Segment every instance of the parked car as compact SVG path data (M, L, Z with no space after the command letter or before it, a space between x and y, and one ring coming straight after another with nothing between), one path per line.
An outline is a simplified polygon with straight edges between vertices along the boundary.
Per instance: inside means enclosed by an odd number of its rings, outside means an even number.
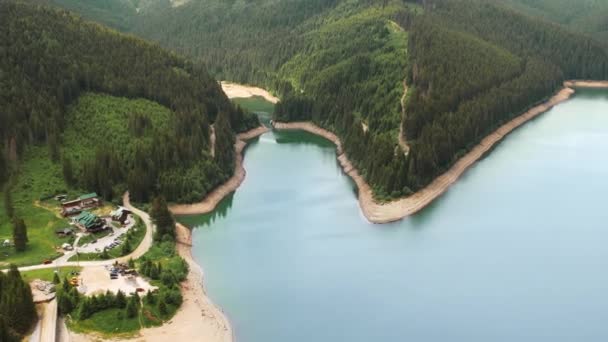
M45 264L51 264L52 262L53 261L49 259L45 259L43 262L43 264L47 265Z

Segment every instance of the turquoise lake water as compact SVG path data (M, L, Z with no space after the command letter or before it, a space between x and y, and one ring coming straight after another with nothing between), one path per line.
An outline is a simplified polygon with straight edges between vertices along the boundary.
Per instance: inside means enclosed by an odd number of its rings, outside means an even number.
M205 282L212 299L225 311L233 325L238 342L301 341L608 341L608 91L586 90L509 135L494 151L469 170L445 195L417 215L389 225L374 225L366 222L359 209L354 185L337 164L333 144L303 132L270 132L253 141L246 151L247 179L213 214L179 218L183 222L195 228L193 253L206 272Z

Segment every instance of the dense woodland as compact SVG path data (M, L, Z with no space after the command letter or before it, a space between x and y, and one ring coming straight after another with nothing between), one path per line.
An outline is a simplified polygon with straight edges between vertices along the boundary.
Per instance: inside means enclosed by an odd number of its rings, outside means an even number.
M595 38L606 46L608 46L608 2L601 0L578 0L574 1L570 0L504 0L502 3L523 13L556 22L574 30L587 34Z
M30 144L48 144L51 158L59 162L63 159L71 185L99 192L109 198L113 195L112 189L122 183L132 190L136 200L147 200L151 194L170 188L166 195L169 200L192 200L193 194L204 196L206 190L166 186L161 179L182 183L188 183L188 176L172 170L178 165L187 169L194 161L207 160L211 174L205 179L213 187L232 174L234 133L257 125L257 119L232 105L222 92L218 84L200 64L192 63L157 46L84 21L69 12L12 1L3 1L0 5L1 22L0 59L0 144L4 153L0 153L0 180L7 180L9 161L14 164ZM119 97L148 99L169 108L172 114L168 126L156 135L153 147L137 149L135 158L128 160L118 157L119 151L99 146L95 156L76 165L62 156L63 131L73 122L66 120L66 110L85 92L97 92ZM215 161L209 154L210 125L216 122L218 132ZM129 123L135 131L145 129L146 121L137 119L138 113L132 113ZM98 133L86 129L81 132L83 140Z
M359 155L363 146L373 149L378 158L361 160L360 166L380 196L399 196L409 192L404 179L398 179L396 186L386 186L375 180L386 178L389 168L406 169L405 157L393 158L402 114L400 100L404 92L403 83L406 76L408 32L416 15L422 11L418 1L389 0L349 1L305 1L301 0L242 2L194 0L180 7L142 11L133 21L132 32L205 62L212 74L218 78L262 85L280 95L283 100L277 107L276 118L282 120L312 120L338 133L347 140L346 148L349 155ZM363 134L363 125L369 129L367 134Z
M599 44L581 35L569 32L555 25L532 19L487 1L465 0L435 1L431 10L414 24L409 43L411 54L408 78L415 86L408 103L408 109L403 125L406 138L412 141L412 153L410 157L408 177L411 184L415 189L425 184L435 175L444 170L460 155L499 125L517 115L533 104L551 95L562 83L563 79L605 79L608 75L608 54ZM469 56L466 60L458 60L462 55Z
M213 0L193 0L177 8L165 1L111 0L111 6L127 5L140 11L125 10L121 23L114 25L204 62L214 77L265 86L280 95L283 100L276 108L275 118L281 120L310 120L337 133L344 141L345 150L381 199L403 196L424 186L497 126L552 94L567 78L604 79L608 73L606 49L589 36L570 32L564 27L522 13L541 16L572 27L572 22L590 12L600 13L603 7L590 0L584 0L585 4L556 6L545 0L441 0L407 1L398 0L320 1L299 0L240 2ZM110 12L95 0L55 0L74 10L84 2L91 2L100 12L87 11L86 16L112 25ZM396 143L400 125L410 148L409 154L405 154ZM604 25L597 20L593 29L578 29L598 37ZM409 86L404 114L400 103L404 83ZM571 9L560 18L551 15L552 9L564 7Z
M21 336L28 332L37 318L35 307L33 302L32 295L29 285L22 279L18 269L12 265L7 273L0 271L0 341L7 342L20 341Z

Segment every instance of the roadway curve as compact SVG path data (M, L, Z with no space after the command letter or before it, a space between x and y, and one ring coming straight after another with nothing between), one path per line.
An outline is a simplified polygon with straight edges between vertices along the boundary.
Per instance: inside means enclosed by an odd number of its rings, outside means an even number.
M26 271L44 269L71 266L81 267L100 266L104 266L113 264L117 262L121 263L126 262L130 259L137 259L145 254L153 244L154 227L148 214L145 212L132 206L129 199L129 193L125 192L123 196L123 206L131 211L142 219L146 226L146 233L143 240L135 250L129 254L115 259L92 261L83 261L79 262L69 261L64 261L62 257L49 264L44 264L29 266L19 267L19 271Z

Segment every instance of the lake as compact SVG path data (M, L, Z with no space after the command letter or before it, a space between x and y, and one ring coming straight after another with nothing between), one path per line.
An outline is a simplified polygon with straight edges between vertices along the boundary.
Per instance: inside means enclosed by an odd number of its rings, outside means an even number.
M310 341L608 341L608 201L604 198L608 192L608 90L580 90L576 96L512 133L485 158L476 164L443 196L415 216L389 225L368 224L359 209L354 185L337 164L333 144L303 132L270 132L253 141L246 151L245 166L248 175L241 187L211 214L178 218L194 228L193 253L206 272L205 284L212 299L228 314L238 342Z

